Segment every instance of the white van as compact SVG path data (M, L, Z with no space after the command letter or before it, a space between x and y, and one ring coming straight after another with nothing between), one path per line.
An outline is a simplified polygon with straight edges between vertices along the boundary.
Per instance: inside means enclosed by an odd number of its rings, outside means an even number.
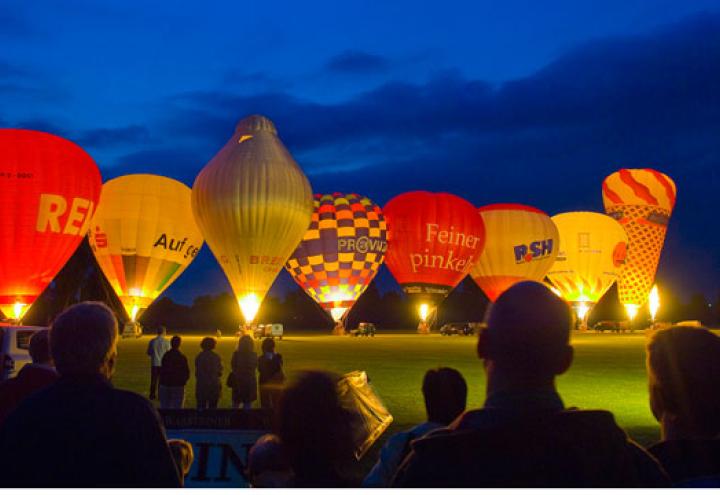
M0 381L15 377L18 371L26 364L31 363L31 359L29 353L29 347L30 337L36 332L40 330L46 329L46 327L25 326L0 326Z

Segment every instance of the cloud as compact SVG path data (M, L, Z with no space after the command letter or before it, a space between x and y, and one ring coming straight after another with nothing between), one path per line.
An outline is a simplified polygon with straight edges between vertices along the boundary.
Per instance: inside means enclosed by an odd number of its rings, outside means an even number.
M9 5L0 6L0 37L24 37L32 33L31 29L25 18L21 16L15 11L11 11Z
M390 65L389 61L385 58L381 56L358 51L349 50L341 53L335 56L328 61L325 68L328 72L339 74L359 75L364 74L372 74L386 71Z
M180 181L191 187L197 174L212 156L204 156L195 149L182 148L150 148L120 156L111 167L106 167L103 171L103 176L105 180L122 175L138 173L149 173L167 176Z
M717 287L712 279L720 270L720 255L708 256L707 273L698 273L691 282L681 268L692 246L720 245L720 233L702 226L713 225L714 215L707 206L720 186L718 137L720 126L720 15L704 14L648 35L600 40L577 47L533 75L496 86L452 72L440 73L424 83L392 81L338 103L313 102L284 92L264 92L250 95L227 92L188 92L173 99L174 112L167 125L174 133L193 139L212 154L225 142L240 116L261 112L275 121L281 137L310 176L314 188L321 191L350 190L366 193L381 202L404 190L420 188L457 192L479 205L499 200L532 203L552 213L574 209L602 209L599 185L605 176L620 167L656 167L675 178L680 191L670 233L683 238L682 246L669 245L660 274L680 287Z
M96 148L109 148L121 145L144 145L151 142L150 133L148 129L144 126L138 125L129 125L129 126L110 128L99 128L87 130L80 133L76 138L79 144L89 147Z

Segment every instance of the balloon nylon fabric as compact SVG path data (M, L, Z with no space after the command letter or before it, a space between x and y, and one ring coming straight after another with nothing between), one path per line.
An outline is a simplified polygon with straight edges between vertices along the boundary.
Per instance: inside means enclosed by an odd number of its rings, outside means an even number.
M530 206L519 204L493 204L481 208L477 211L484 221L487 235L484 251L473 267L471 273L473 279L485 293L491 301L495 301L499 295L516 283L525 280L542 281L557 256L558 234L556 226L545 212Z
M473 205L461 198L452 194L415 191L399 195L391 199L383 209L388 224L389 234L388 250L386 254L386 265L406 293L429 298L439 302L466 276L482 252L485 244L485 226Z
M629 242L626 265L618 282L619 299L622 304L642 305L646 302L654 280L662 249L670 217L676 201L677 190L674 181L666 175L653 169L621 169L608 176L602 184L603 200L606 212L622 224L627 234Z
M129 314L134 306L145 309L166 289L175 281L193 260L202 247L203 239L192 213L190 188L175 180L165 177L147 174L133 174L112 179L103 185L100 204L92 221L89 237L91 247L99 265Z
M314 209L309 227L302 240L288 261L285 267L295 280L323 309L344 308L349 310L376 275L384 259L387 246L387 229L384 216L379 206L366 197L355 194L332 193L323 195L315 194Z
M2 190L0 197L0 288L0 308L7 317L12 317L14 304L21 303L27 309L43 291L75 251L88 230L90 220L99 200L101 181L100 171L92 158L79 146L58 136L38 131L10 129L0 129L0 182Z
M274 125L265 117L251 116L241 121L230 139L197 176L192 191L193 212L206 241L223 269L239 302L247 296L255 297L258 304L262 301L277 275L306 232L310 221L313 209L312 191L308 180L278 137Z
M547 276L567 302L597 302L619 277L624 266L627 250L627 235L621 225L610 216L594 212L570 212L554 215L552 219L558 229L560 238L558 255Z

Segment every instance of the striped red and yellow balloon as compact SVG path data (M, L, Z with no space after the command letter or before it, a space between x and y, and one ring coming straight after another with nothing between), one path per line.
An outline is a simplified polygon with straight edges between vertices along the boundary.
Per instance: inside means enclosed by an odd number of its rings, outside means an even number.
M135 320L191 263L203 245L203 238L194 220L191 208L191 191L189 187L175 180L165 177L147 174L136 174L118 177L103 184L101 198L97 211L92 220L89 237L91 247L100 267L121 301L131 319Z
M337 193L314 196L314 209L307 232L285 266L296 282L324 309L329 312L335 321L340 321L362 294L376 275L384 259L387 246L387 229L385 219L380 207L367 197L356 194Z
M670 217L676 201L676 185L670 177L658 171L648 168L644 169L622 169L613 173L604 180L602 187L603 202L607 213L621 223L628 236L629 245L625 267L618 281L619 300L625 306L630 317L634 316L640 306L645 304L654 281Z

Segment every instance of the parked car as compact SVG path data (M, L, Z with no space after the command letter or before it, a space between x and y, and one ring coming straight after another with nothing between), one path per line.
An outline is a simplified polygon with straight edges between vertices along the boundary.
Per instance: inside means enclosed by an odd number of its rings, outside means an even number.
M609 331L618 333L622 331L623 332L630 330L630 327L627 321L620 321L607 320L603 321L596 322L591 328L596 331L601 333L605 331Z
M467 322L455 322L444 324L440 329L440 334L445 336L454 335L465 335L463 336L473 335L475 332L475 328L471 323Z
M684 320L686 321L682 321L675 323L675 326L698 327L702 327L702 325L701 321L697 320Z
M357 337L360 336L365 336L374 337L376 332L376 328L374 324L366 322L361 322L356 329L349 330L349 335Z
M25 326L0 326L0 381L15 377L18 371L26 364L30 363L31 359L29 355L29 344L31 336L38 331L44 329L44 327Z
M284 329L282 324L278 323L273 324L259 324L254 327L253 331L253 335L256 339L269 337L270 338L277 338L282 341Z
M142 336L143 332L142 326L137 322L131 322L133 321L125 323L123 327L121 334L121 338L139 338Z

